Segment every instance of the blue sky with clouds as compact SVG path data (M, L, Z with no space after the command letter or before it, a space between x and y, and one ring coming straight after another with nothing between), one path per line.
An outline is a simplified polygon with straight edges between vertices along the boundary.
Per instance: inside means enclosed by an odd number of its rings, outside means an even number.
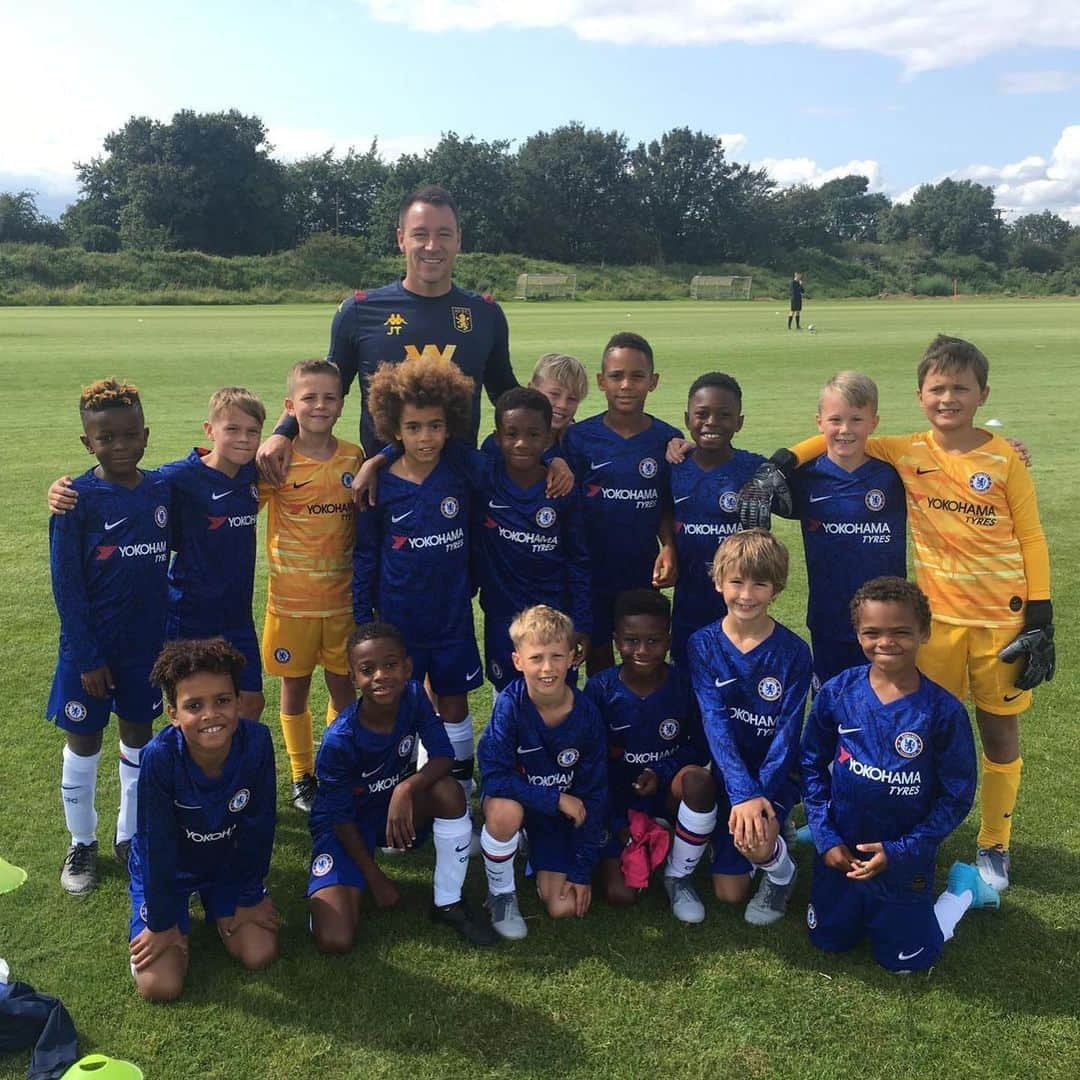
M766 167L780 184L813 183L858 170L894 199L947 174L994 185L1000 205L1018 214L1048 207L1080 224L1080 5L1062 0L826 0L801 5L794 0L468 0L275 0L161 5L105 0L95 5L0 0L3 58L0 64L0 190L36 188L41 206L54 214L76 195L72 163L99 153L102 137L136 113L165 120L180 107L207 111L235 107L264 119L279 156L287 158L378 140L387 157L432 145L442 131L515 140L571 120L624 132L635 142L680 125L724 135L730 158Z

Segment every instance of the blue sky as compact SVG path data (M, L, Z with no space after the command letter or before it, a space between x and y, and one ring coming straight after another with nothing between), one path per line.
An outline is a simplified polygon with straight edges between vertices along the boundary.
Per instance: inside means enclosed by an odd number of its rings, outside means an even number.
M176 109L238 109L262 117L281 158L368 143L376 135L387 157L432 145L442 131L515 140L571 120L625 132L634 143L681 125L724 136L730 158L766 167L781 184L822 181L857 170L894 199L943 176L970 177L996 187L999 204L1016 214L1049 207L1080 224L1080 5L1057 0L823 0L802 6L787 0L450 0L273 0L168 6L105 0L95 5L0 0L4 60L0 67L0 190L36 188L41 206L54 214L76 195L72 162L99 153L102 137L137 113L167 120Z

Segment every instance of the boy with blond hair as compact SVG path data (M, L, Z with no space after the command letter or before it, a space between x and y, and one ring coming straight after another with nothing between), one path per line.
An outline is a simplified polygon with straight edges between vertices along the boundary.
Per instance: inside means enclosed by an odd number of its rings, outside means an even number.
M552 432L554 444L558 445L574 421L577 409L588 394L588 377L586 369L579 359L568 354L553 352L542 355L534 368L529 385L546 396L552 405Z
M355 700L345 646L352 628L352 557L355 529L351 484L364 456L358 445L336 439L332 430L341 413L343 400L340 375L334 363L316 358L296 363L288 373L285 409L298 425L287 474L281 486L260 485L260 505L268 505L267 544L269 579L262 649L265 670L282 678L280 717L292 774L292 804L309 813L315 792L312 720L307 704L314 667L322 665L330 698L327 711L328 722Z
M793 515L801 522L808 581L807 623L813 651L815 688L850 667L866 663L848 614L851 599L864 581L881 576L906 577L906 514L903 484L892 465L867 455L866 442L878 425L878 390L873 380L857 371L840 371L826 382L819 395L816 423L826 442L825 452L796 471L792 479Z
M498 695L488 726L478 745L477 758L481 769L485 825L480 836L489 890L487 902L495 932L508 939L524 938L528 930L517 903L513 864L523 826L529 835L529 862L536 873L538 891L551 917L584 916L590 906L592 877L599 855L607 786L605 729L595 705L565 679L573 657L574 627L569 617L543 604L522 611L510 625L514 667L522 674Z

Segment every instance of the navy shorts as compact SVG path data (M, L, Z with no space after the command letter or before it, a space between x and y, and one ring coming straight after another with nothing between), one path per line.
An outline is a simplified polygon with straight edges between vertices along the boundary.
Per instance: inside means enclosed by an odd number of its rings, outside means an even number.
M511 661L514 648L509 633L510 618L502 618L485 613L484 622L484 650L487 678L498 692L503 689L519 674Z
M333 833L329 833L316 841L313 845L306 896L310 896L327 887L340 885L355 888L362 891L368 886L365 875L349 855ZM374 856L376 849L387 846L384 821L377 824L373 822L357 824L368 850ZM430 831L430 827L417 830L413 848L417 848L425 842Z
M811 638L815 692L827 681L849 668L866 665L868 660L857 642L825 637L811 632Z
M717 799L717 824L712 837L710 871L716 875L739 875L752 873L756 867L738 851L728 827L731 805L721 792ZM801 796L795 784L785 784L777 799L771 801L782 830L785 821Z
M523 827L528 835L528 861L533 873L542 871L569 875L575 865L576 850L574 840L575 827L572 821L560 813L553 816L533 813L525 810Z
M150 685L149 675L157 654L134 662L108 664L115 685L112 693L103 698L92 697L83 687L80 673L74 664L62 657L58 659L45 716L62 729L75 734L92 734L102 730L107 726L111 712L129 723L152 723L162 712L162 691Z
M413 662L413 678L422 683L427 676L434 694L442 696L452 696L463 695L481 686L483 682L483 667L475 640L471 637L466 640L443 643L436 647L408 647L408 654Z
M807 922L811 943L824 951L840 952L852 949L868 936L875 959L883 968L894 972L923 970L936 963L942 952L944 939L934 911L934 902L929 890L921 895L908 894L903 897L890 897L879 889L871 888L872 883L851 881L841 872L827 867L819 856L815 859L810 903L807 910Z
M614 609L616 594L594 593L590 597L591 607L592 630L590 639L593 647L603 646L612 640L614 628Z
M252 618L246 625L229 627L213 622L181 617L177 615L169 615L166 626L166 639L171 640L184 640L222 637L244 655L245 663L239 676L239 689L245 692L260 693L262 689L262 663L260 646Z
M688 645L689 637L701 627L694 627L673 617L671 625L671 633L670 654L672 663L688 672Z
M190 928L189 902L191 894L198 892L207 922L214 922L218 919L230 917L234 914L242 896L242 889L234 883L206 882L198 885L191 889L177 892L173 898L176 924L181 934L188 935ZM147 927L145 900L141 879L137 875L133 875L130 882L131 913L129 925L129 942Z

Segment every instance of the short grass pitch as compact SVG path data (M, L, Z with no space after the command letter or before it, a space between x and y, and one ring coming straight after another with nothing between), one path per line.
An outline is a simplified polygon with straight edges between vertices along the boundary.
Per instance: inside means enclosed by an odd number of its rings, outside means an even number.
M657 889L629 914L596 903L586 920L552 925L523 886L531 936L519 945L472 953L426 921L431 857L421 853L393 863L406 902L401 910L366 920L356 952L343 960L320 957L309 943L303 897L309 846L305 819L283 805L269 885L284 916L281 961L253 977L229 963L213 932L196 923L188 985L179 1004L156 1009L137 1000L126 966L127 893L121 869L104 856L102 887L83 901L64 896L56 879L67 840L57 791L61 739L41 718L55 655L56 625L49 585L44 490L51 477L89 465L76 436L79 385L114 372L139 383L152 433L147 464L178 458L197 440L208 394L224 382L248 385L277 410L288 363L324 352L331 310L320 307L0 309L0 370L8 387L6 510L0 528L3 626L0 855L30 871L27 885L0 898L0 950L15 976L62 997L77 1023L84 1047L136 1061L151 1078L519 1076L889 1077L1080 1075L1077 1005L1080 1000L1080 837L1075 806L1080 774L1075 714L1078 594L1073 423L1080 395L1077 302L964 301L808 303L804 317L818 332L787 332L775 304L517 304L509 307L516 372L524 380L538 354L554 349L576 353L595 369L602 344L615 330L637 330L654 342L661 379L650 411L681 424L687 384L705 370L727 370L743 384L747 422L738 444L764 453L812 428L818 384L841 367L866 370L882 387L882 432L911 431L923 423L914 399L914 369L922 348L938 329L974 339L992 359L992 397L981 415L1029 443L1054 564L1061 672L1024 721L1025 778L1013 847L1015 884L997 913L972 913L932 975L903 979L884 974L864 949L839 957L812 950L802 922L810 879L808 850L788 919L764 932L713 904L703 926L676 925ZM116 769L102 768L100 837L107 848L116 801ZM975 824L969 820L941 851L940 866L973 856ZM798 572L776 613L801 629L805 588ZM0 1056L0 1077L22 1075L25 1056ZM349 401L340 432L352 436L359 412ZM466 888L479 900L484 874L475 863ZM276 735L276 690L270 686L266 717ZM491 698L478 693L473 715L484 723ZM785 523L780 533L798 549L797 532ZM595 389L581 415L600 410Z

